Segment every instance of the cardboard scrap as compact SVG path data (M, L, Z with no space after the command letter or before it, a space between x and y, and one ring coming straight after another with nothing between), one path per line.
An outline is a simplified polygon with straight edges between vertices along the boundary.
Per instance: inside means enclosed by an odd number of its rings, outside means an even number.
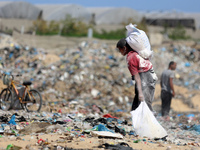
M103 137L115 138L119 138L121 139L124 137L122 135L118 133L114 133L107 131L91 131L92 136Z

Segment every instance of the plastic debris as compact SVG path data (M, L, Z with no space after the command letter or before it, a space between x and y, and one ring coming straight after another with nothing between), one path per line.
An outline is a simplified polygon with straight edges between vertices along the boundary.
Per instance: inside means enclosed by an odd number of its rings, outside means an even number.
M200 143L199 136L199 112L200 106L198 102L200 85L199 78L200 73L199 68L199 57L197 57L198 49L193 50L192 45L186 42L174 41L166 42L159 46L153 47L154 53L152 60L156 73L159 77L165 65L167 69L168 61L172 59L177 62L177 69L176 78L174 79L176 92L176 100L172 101L172 109L168 118L161 117L159 113L160 109L159 84L156 89L155 99L153 103L157 113L156 118L163 128L167 130L168 135L165 139L159 138L155 139L139 137L132 125L130 111L133 95L134 87L134 83L126 69L126 65L125 61L119 53L115 51L116 42L108 41L105 42L95 39L81 41L73 39L76 43L72 46L51 52L52 47L48 49L32 47L29 45L21 45L17 46L11 37L0 35L1 39L1 51L0 64L1 72L21 74L21 76L15 78L20 81L27 80L34 81L31 87L38 89L41 93L43 98L43 103L41 112L26 112L20 107L16 107L12 110L8 111L0 110L0 134L3 147L0 143L0 149L6 149L5 141L16 141L19 143L35 142L24 146L22 149L30 149L33 143L37 149L50 149L50 147L62 149L67 148L60 143L65 143L72 149L74 145L79 146L84 143L88 150L92 144L96 146L107 143L111 145L117 145L123 141L127 143L131 146L137 141L144 146L155 145L164 149L176 149L174 145L181 149L199 148ZM36 142L43 138L40 144ZM5 87L1 81L1 88ZM14 114L15 119L10 119ZM184 103L184 107L179 106ZM16 123L11 123L12 120ZM48 136L48 141L45 137ZM85 144L86 142L91 144Z
M8 123L10 124L17 125L15 121L15 115L13 115Z

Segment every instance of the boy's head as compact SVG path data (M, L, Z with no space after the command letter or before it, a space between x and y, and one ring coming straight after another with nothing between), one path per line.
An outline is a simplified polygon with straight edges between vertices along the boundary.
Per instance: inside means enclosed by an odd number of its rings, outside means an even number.
M124 56L131 50L131 48L126 41L125 38L123 38L119 40L116 46L120 53Z
M176 68L176 64L177 66L176 62L172 61L168 64L170 65L167 67L171 70L175 70Z

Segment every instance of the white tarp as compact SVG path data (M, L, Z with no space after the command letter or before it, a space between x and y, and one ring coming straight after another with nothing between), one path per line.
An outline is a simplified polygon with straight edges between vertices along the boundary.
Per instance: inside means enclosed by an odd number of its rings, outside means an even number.
M3 18L14 18L25 19L29 19L33 20L37 19L42 12L42 10L35 6L27 2L17 1L19 2L13 2L7 3L1 6L0 9L0 17Z

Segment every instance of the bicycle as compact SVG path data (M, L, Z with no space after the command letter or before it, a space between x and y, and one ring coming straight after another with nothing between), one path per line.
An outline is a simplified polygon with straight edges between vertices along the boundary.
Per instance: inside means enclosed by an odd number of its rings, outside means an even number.
M23 109L25 108L27 112L39 112L42 106L42 98L40 93L35 89L30 89L30 85L33 83L30 81L25 81L21 84L20 85L19 81L14 80L14 75L11 75L3 74L3 83L8 86L2 90L0 94L0 108L4 110L9 110L13 108L13 105L16 100L13 99L14 94L18 95L17 96L17 99L21 105L21 106ZM24 88L23 94L20 94L18 89L16 85L17 85ZM19 76L18 74L17 76Z

